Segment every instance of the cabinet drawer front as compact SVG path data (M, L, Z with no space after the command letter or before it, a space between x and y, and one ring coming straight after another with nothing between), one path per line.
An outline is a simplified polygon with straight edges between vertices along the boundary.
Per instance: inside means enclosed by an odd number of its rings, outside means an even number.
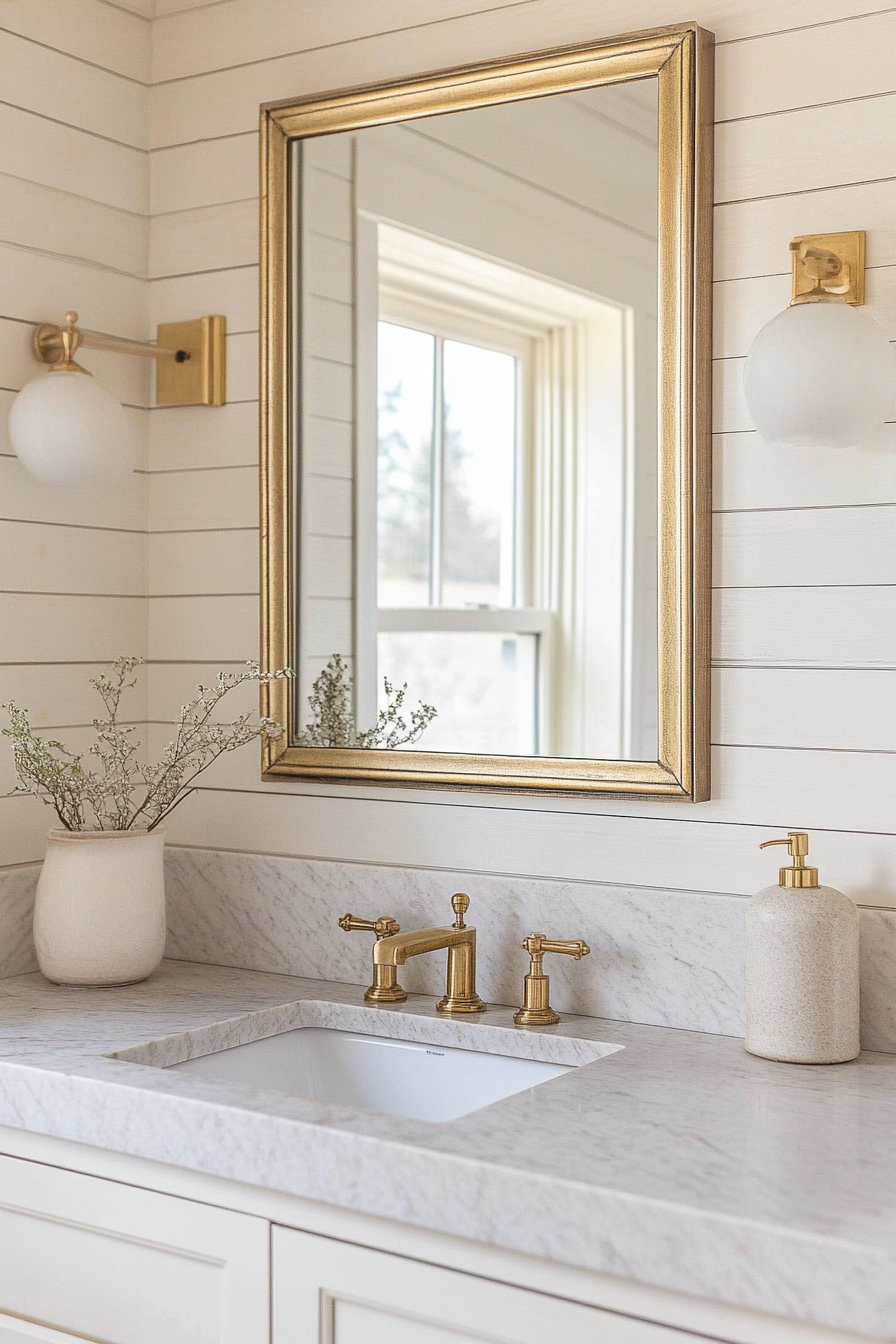
M21 1319L0 1313L0 1344L84 1344L83 1337L52 1329Z
M108 1344L267 1344L269 1295L269 1236L265 1220L17 1159L0 1157L0 1311Z
M561 1344L683 1344L697 1337L680 1330L646 1322L389 1254L275 1226L273 1230L273 1344Z

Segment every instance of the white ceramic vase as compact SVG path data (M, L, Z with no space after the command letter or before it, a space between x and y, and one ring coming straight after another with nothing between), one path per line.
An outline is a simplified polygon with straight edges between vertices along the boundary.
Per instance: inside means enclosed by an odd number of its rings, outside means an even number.
M53 983L84 986L110 986L140 982L152 973L163 957L166 934L164 871L164 831L159 828L152 830L74 832L55 828L48 833L47 850L37 889L34 917L34 939L40 971Z

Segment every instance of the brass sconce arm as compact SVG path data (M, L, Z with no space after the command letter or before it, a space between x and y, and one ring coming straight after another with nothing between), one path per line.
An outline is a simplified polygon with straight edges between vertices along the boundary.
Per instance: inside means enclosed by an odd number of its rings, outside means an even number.
M33 332L32 347L35 357L56 371L89 373L73 357L80 347L155 359L158 363L156 386L156 404L160 406L223 405L226 400L225 377L225 346L226 324L224 316L210 316L186 322L163 324L157 327L157 342L141 341L78 327L78 313L69 310L64 327L53 323L39 323Z

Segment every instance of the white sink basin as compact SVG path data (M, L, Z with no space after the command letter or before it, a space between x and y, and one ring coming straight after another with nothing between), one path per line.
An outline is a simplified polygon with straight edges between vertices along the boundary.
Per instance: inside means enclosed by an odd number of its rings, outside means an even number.
M342 1104L364 1110L436 1122L452 1120L571 1071L574 1066L445 1046L386 1038L331 1028L307 1026L167 1066L172 1069L216 1079L285 1092L312 1100Z

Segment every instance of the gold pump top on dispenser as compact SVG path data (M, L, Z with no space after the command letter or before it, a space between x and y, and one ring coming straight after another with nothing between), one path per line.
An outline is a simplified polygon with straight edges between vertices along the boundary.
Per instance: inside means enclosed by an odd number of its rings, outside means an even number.
M789 832L787 838L767 841L760 844L760 849L775 845L787 845L794 861L791 866L781 867L779 871L779 885L784 888L817 888L819 884L818 879L818 868L806 866L804 861L809 849L809 835L803 832Z

